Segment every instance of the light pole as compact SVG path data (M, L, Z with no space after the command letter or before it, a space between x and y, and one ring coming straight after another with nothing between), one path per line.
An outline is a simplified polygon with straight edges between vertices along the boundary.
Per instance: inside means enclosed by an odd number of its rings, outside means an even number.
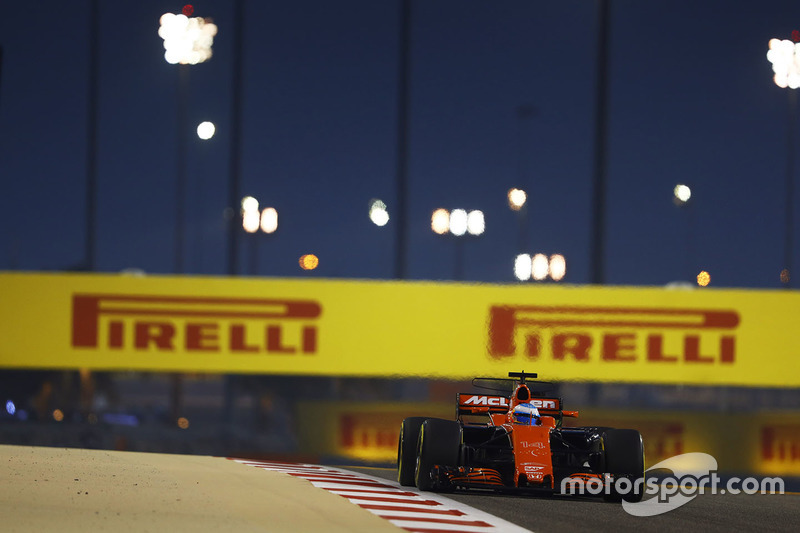
M791 288L793 232L794 161L795 127L797 103L796 89L800 86L800 45L796 42L800 37L800 32L792 31L792 40L770 39L767 58L772 64L774 75L773 80L778 87L793 89L788 92L787 158L785 181L785 218L784 265L780 275L780 280L785 288Z
M412 17L411 0L400 0L398 76L397 77L397 140L396 201L397 222L395 226L395 256L394 279L405 279L408 273L407 254L408 194L408 167L410 103L411 47L411 21Z
M86 253L84 261L85 269L90 272L95 270L96 260L97 173L98 165L98 159L97 155L98 139L99 57L99 24L100 20L99 7L99 0L91 0L89 10L89 78L87 100L87 147L86 160L87 176L86 199ZM0 82L2 74L2 48L0 48Z
M459 208L449 211L443 208L438 208L431 215L431 228L434 233L445 236L449 234L455 238L454 280L463 280L463 243L465 238L481 236L485 231L485 218L483 212L479 210L468 211Z
M213 38L217 32L216 25L201 17L191 17L194 8L187 4L181 14L166 13L161 16L158 34L164 40L165 60L171 64L178 64L178 103L176 108L177 136L176 207L175 250L175 273L184 273L185 208L187 134L187 119L189 80L188 66L204 62L212 57Z

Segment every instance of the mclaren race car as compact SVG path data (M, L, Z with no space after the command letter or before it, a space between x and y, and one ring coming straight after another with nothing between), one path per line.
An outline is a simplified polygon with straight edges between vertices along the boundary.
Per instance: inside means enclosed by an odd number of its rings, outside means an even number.
M536 381L537 373L511 372L508 379L475 378L472 386L493 392L489 394L461 393L457 395L456 420L419 417L406 418L401 424L398 447L397 472L399 484L406 486L415 486L421 490L444 491L460 489L530 490L551 493L576 493L576 487L594 487L594 491L580 493L601 495L608 500L640 500L644 490L644 455L642 438L638 430L601 427L562 427L563 417L577 417L579 412L563 410L561 398L547 394L556 387L551 383Z

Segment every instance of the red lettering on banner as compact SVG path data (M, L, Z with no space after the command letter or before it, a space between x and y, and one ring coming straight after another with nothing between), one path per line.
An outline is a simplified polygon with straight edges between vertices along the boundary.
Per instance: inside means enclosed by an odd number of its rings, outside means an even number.
M353 452L358 447L362 453L367 450L380 451L396 450L399 434L399 429L402 416L394 413L349 413L339 415L339 445L344 451Z
M268 352L279 353L293 353L296 351L294 347L290 346L283 346L281 339L281 330L280 326L268 325L266 331L267 339L266 343Z
M175 334L175 329L173 325L167 322L138 322L135 328L135 347L138 349L148 349L152 344L156 347L165 350L173 350L174 346L172 340Z
M186 350L211 351L219 351L218 338L218 325L215 323L204 323L202 324L187 324L186 329Z
M259 348L254 345L247 345L245 337L246 329L244 325L240 324L233 324L230 329L230 350L237 352L243 351L248 352L257 352Z
M679 361L677 356L664 355L663 351L663 337L659 335L649 335L647 345L647 359L651 361L674 362Z
M631 361L635 360L635 334L618 334L616 335L603 335L603 346L602 357L604 360L617 361Z
M671 309L625 307L567 307L494 305L489 308L488 333L488 355L497 360L522 355L532 360L548 356L557 361L571 360L586 361L597 358L603 361L630 363L640 360L655 364L728 365L735 363L735 336L729 333L740 325L738 312L730 310ZM665 340L671 345L670 354L665 351ZM677 349L680 353L672 353L676 346L683 347Z
M309 354L316 352L317 348L317 329L314 327L303 327L303 353Z
M586 361L590 358L588 351L592 344L592 338L587 334L574 333L572 334L558 334L553 336L552 348L553 358L557 360L564 360L567 354L571 355L577 360L582 361Z
M774 424L762 427L761 432L761 460L782 463L800 463L800 424Z
M318 352L318 320L321 315L321 304L313 300L122 295L108 294L74 294L72 301L72 347L81 349L124 348L170 352L182 349L188 352L221 352L225 349L232 353L302 354L312 355Z
M118 321L112 321L109 325L109 348L122 348L124 340L123 333L123 324Z

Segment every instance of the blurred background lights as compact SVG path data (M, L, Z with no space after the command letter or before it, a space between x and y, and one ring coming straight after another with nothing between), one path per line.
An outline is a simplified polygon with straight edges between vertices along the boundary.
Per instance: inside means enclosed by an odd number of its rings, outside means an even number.
M673 190L675 203L681 205L689 201L691 197L691 189L687 185L681 184L677 184Z
M468 220L468 213L463 209L454 209L450 214L450 232L456 236L463 236L467 232Z
M706 271L701 271L697 276L697 284L702 287L707 287L710 283L710 278L711 280L710 274Z
M209 140L214 136L215 132L215 125L211 122L205 121L200 123L197 127L197 134L200 139L205 140Z
M772 63L772 67L774 74L774 81L776 85L782 88L788 88L797 89L800 85L800 43L795 43L788 39L781 40L773 38L768 43L769 49L767 53L767 59Z
M469 234L477 236L483 234L485 230L485 221L483 212L479 210L473 210L468 213L467 218L467 231Z
M527 198L525 191L517 188L513 188L508 191L508 200L510 208L515 211L519 211L525 205Z
M272 207L266 207L262 212L260 218L260 224L261 230L265 233L273 233L277 230L278 226L278 214L276 209Z
M532 259L531 272L533 279L539 281L546 279L549 272L549 264L547 256L543 254L539 253L534 255Z
M247 196L242 199L241 204L242 208L242 212L251 211L249 210L258 211L259 206L258 200L251 196Z
M385 226L389 220L389 215L386 204L382 201L378 199L373 199L370 204L369 215L370 220L377 226Z
M242 212L242 224L245 231L249 233L254 233L259 230L261 216L259 210L259 203L253 196L246 196L241 200Z
M319 260L317 256L313 254L305 254L300 257L299 262L300 267L304 270L312 270L316 269L319 263Z
M210 21L199 17L190 18L186 14L181 14L165 13L160 19L159 36L164 40L165 60L171 64L199 64L211 58L212 52L213 39L217 32L217 26Z
M780 279L781 283L786 284L790 281L791 277L790 278L790 273L788 269L782 269L780 273Z
M16 407L13 401L12 400L8 400L5 405L6 410L8 414L13 416L16 412Z
M243 215L242 222L244 230L249 233L253 233L257 232L260 226L260 214L258 210L244 210Z
M64 417L64 415L63 411L59 409L55 409L52 413L52 415L53 419L57 422L59 422L63 421Z
M177 424L180 429L188 429L190 424L188 419L184 417L181 417L177 419Z
M531 278L532 270L532 260L530 254L520 254L516 256L514 266L514 274L517 279L521 281L525 281Z
M436 233L442 235L448 232L450 228L450 214L446 209L440 208L432 212L431 223L431 228Z
M564 256L560 254L554 254L550 256L549 266L550 276L552 280L557 281L561 281L564 277L566 273L566 262Z

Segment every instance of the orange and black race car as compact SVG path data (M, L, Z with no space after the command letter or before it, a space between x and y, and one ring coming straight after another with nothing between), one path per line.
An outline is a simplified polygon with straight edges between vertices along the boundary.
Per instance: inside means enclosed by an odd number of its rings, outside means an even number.
M398 447L398 481L403 486L417 486L421 490L443 491L465 488L508 490L524 489L552 493L575 493L577 485L594 489L580 493L601 495L608 500L640 500L644 491L644 453L641 435L637 430L600 427L562 427L563 417L577 417L579 412L563 410L561 398L547 394L556 387L551 383L534 380L538 374L510 371L509 379L475 378L472 383L477 389L491 390L492 394L458 393L456 420L419 417L406 418L401 425Z

